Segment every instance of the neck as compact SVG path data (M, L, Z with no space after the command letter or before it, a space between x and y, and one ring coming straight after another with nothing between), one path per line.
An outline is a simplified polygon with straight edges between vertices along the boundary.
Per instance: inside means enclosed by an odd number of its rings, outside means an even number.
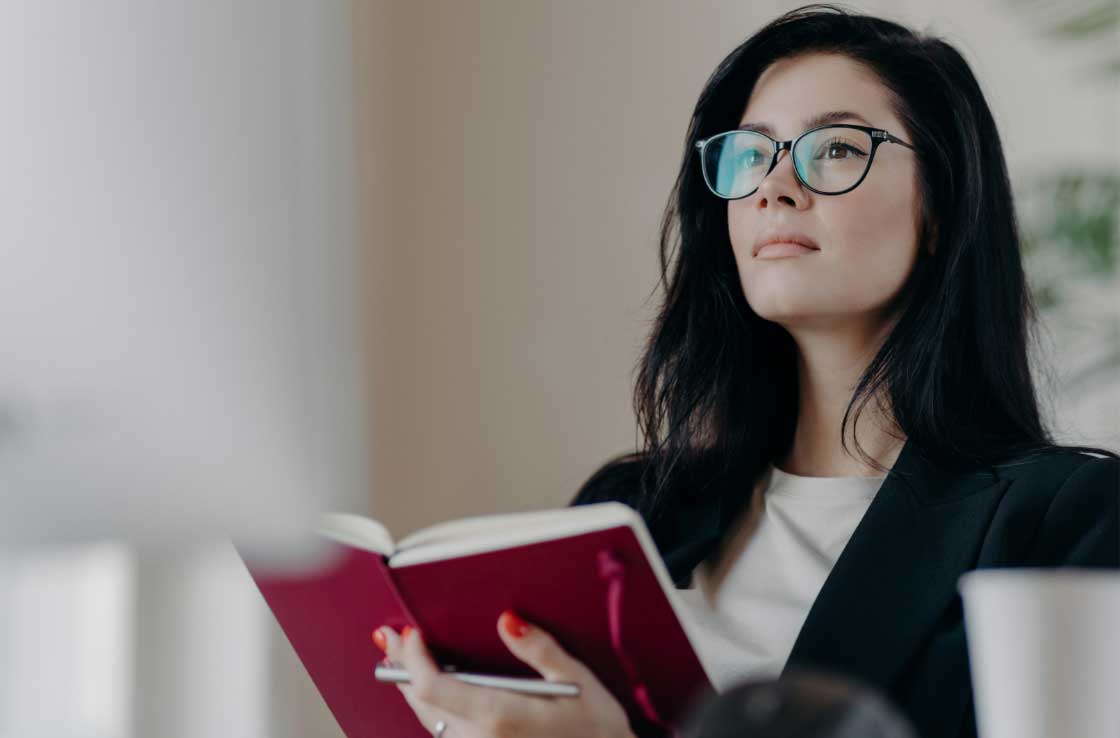
M807 476L877 476L883 473L861 459L856 444L875 461L887 468L892 467L906 438L895 425L884 393L869 400L860 415L858 424L853 424L854 410L849 417L845 434L847 451L841 442L841 426L845 410L852 398L859 379L892 327L888 322L870 326L857 324L841 329L831 325L828 329L789 329L798 349L797 369L799 382L799 402L798 419L792 445L783 458L775 461L776 466L789 473Z

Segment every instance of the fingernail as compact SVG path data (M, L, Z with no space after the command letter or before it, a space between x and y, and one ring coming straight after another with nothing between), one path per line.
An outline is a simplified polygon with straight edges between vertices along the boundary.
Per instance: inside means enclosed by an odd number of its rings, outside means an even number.
M401 632L402 639L407 639L408 636L413 629L411 625L405 625Z
M373 641L378 648L384 652L387 652L387 643L386 638L380 627L373 631L372 636Z
M521 638L528 632L529 626L511 611L507 610L501 614L504 619L503 626L507 633L514 638Z

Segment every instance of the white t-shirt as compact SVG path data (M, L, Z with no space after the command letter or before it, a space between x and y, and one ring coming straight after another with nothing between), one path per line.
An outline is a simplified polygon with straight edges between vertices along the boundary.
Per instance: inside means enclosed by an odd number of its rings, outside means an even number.
M758 483L764 494L757 494L730 531L721 572L714 572L710 560L695 567L691 589L677 590L698 639L697 650L708 669L717 693L745 678L778 676L782 671L809 610L833 566L886 477L809 477L789 474L771 465Z

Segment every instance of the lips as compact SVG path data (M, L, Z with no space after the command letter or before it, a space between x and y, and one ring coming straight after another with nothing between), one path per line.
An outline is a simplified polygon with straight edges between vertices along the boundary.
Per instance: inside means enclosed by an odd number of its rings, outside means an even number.
M815 251L820 249L816 242L803 233L788 231L789 232L773 233L767 234L760 238L754 245L752 251L752 256L758 256L759 252L762 248L771 244L778 244L782 243L791 244L796 244Z
M818 251L795 243L775 243L773 244L764 245L755 259L762 260L777 259L805 255L809 255Z

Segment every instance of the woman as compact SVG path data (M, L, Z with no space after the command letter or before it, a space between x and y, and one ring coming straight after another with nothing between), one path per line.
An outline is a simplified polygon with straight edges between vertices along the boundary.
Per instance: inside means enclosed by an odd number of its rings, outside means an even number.
M601 467L581 488L572 504L619 499L642 512L672 576L710 640L700 645L724 681L802 666L841 672L881 689L910 717L922 737L976 735L957 579L967 569L1002 566L1117 566L1120 458L1109 450L1054 446L1040 418L1026 350L1035 312L1025 282L1010 186L995 122L969 66L952 46L889 22L824 6L807 6L778 18L734 50L711 76L694 111L678 179L662 224L661 265L666 298L641 364L634 400L645 448ZM547 677L582 683L579 700L543 700L465 686L436 673L419 637L387 633L389 656L417 676L403 691L424 724L447 736L632 736L623 711L596 679L538 627L517 638L517 619L502 615L498 630L512 651Z

